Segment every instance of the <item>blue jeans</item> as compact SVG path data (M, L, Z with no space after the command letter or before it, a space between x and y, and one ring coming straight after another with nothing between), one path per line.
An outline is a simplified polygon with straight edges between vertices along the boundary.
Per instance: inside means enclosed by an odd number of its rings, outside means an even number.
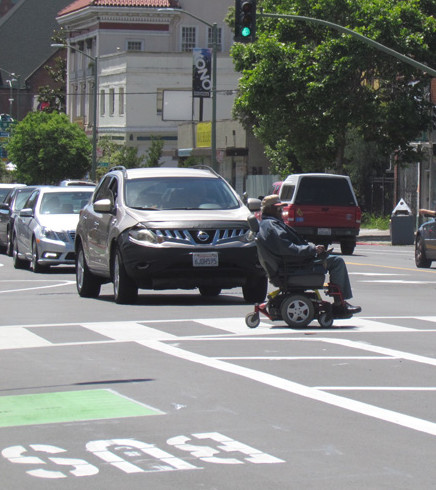
M340 289L342 293L344 299L348 299L352 298L352 293L351 286L346 265L342 257L334 255L331 255L326 258L326 267L329 273L330 282L337 285Z

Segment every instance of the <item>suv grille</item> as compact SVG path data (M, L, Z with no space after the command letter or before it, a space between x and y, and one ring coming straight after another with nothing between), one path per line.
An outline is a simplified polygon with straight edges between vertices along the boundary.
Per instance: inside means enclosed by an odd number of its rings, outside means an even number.
M161 229L153 230L157 236L165 237L168 240L179 242L181 242L192 245L216 245L228 242L241 240L239 239L244 236L247 231L245 228L237 228L233 229Z

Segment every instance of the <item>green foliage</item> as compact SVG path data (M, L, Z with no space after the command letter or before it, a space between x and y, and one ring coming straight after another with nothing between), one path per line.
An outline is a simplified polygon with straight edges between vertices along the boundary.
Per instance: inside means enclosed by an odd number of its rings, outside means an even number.
M53 81L55 86L46 85L38 87L38 102L49 104L43 110L46 112L65 112L66 106L66 59L59 57L54 60L54 66L45 65L47 66L43 67L47 70L50 77Z
M111 140L109 136L101 137L98 143L100 149L103 155L99 159L100 162L108 163L108 166L103 167L97 165L96 174L97 179L99 179L111 168L115 166L123 166L126 168L137 168L143 166L144 160L144 156L138 156L138 149L133 147L129 147L125 145L121 145Z
M379 216L372 214L366 213L362 213L362 220L361 227L367 229L373 229L388 230L390 227L390 216Z
M327 168L343 174L353 162L344 155L351 134L366 143L370 141L377 150L378 156L388 163L388 156L395 150L399 150L404 163L415 158L408 143L429 125L429 107L426 97L430 77L420 71L366 44L352 36L318 24L293 20L259 17L257 24L258 40L252 44L235 43L231 51L236 69L242 73L239 83L239 94L234 105L234 116L263 143L276 173L285 174L294 171L323 171ZM424 2L400 0L381 2L377 0L260 0L258 4L265 12L300 15L329 21L353 30L388 47L431 66L436 66L436 37L435 0Z
M39 86L38 90L38 103L47 103L43 110L46 112L66 112L66 57L56 57L54 61L53 65L45 65L44 68L47 72L53 83L50 85ZM61 30L59 31L54 31L51 42L61 44L66 43L65 33Z
M92 146L83 130L69 120L66 114L38 112L32 112L27 114L23 120L17 124L7 145L8 157L17 167L16 176L18 181L28 184L55 184L64 179L81 179L91 168L91 154Z
M182 159L180 159L178 163L178 167L186 168L195 166L196 165L204 164L204 158L200 157L197 157L192 156Z
M0 161L0 182L7 183L11 182L9 173L6 169L5 163L2 161Z
M160 138L152 137L151 142L150 148L147 150L145 160L145 167L158 167L162 165L160 161L164 144L164 141Z

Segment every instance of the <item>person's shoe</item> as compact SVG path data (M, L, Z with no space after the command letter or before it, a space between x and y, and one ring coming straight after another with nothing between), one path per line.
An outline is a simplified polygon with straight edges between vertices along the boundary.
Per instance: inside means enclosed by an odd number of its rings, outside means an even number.
M361 312L362 310L363 309L359 306L354 306L350 304L347 302L344 303L346 312L347 312L353 315Z

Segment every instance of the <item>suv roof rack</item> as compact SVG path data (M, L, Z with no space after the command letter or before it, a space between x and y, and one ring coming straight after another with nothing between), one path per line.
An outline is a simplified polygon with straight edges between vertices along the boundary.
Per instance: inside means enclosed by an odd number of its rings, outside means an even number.
M126 178L127 171L126 167L122 166L123 165L119 165L111 168L110 169L108 172L108 173L112 171L121 171Z
M193 166L192 167L192 168L203 169L203 170L207 170L219 177L221 177L213 168L207 165L202 164L198 164Z

